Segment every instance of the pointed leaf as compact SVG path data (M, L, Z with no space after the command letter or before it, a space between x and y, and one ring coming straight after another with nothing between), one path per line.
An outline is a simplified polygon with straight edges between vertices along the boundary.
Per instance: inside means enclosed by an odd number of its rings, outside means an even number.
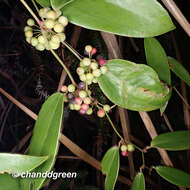
M0 174L0 186L1 184L0 190L2 186L3 188L3 190L21 190L20 187L19 183L19 179L17 178L13 178L11 175L7 174Z
M52 8L55 10L58 10L62 8L69 3L70 3L75 0L50 0Z
M176 131L174 132L165 133L160 135L159 135L152 140L151 142L151 146L154 147L160 148L173 151L186 150L190 149L190 131Z
M115 146L109 149L104 156L104 157L101 163L102 167L102 171L105 175L106 173L105 190L113 190L116 182L117 176L118 178L119 166L119 148Z
M48 158L48 156L33 156L17 154L1 153L0 154L0 173L12 173L16 172L20 173L23 172L30 171L37 167L47 160Z
M155 168L158 174L163 178L169 182L175 185L182 187L190 187L190 175L182 171L177 169L164 166L158 166Z
M136 37L151 37L162 34L174 29L174 26L168 14L164 8L155 0L144 1L140 0L80 0L76 0L69 4L62 9L64 15L68 17L71 23L90 29L108 32L125 36Z
M145 38L144 40L144 44L146 56L147 64L150 66L157 72L160 79L170 85L171 83L170 69L168 63L168 59L166 54L163 48L157 39L153 38Z
M175 59L171 57L168 57L169 64L171 69L179 78L185 82L190 86L190 75L187 70L186 70L182 64L181 64Z
M28 154L33 155L39 156L42 155L49 155L49 159L43 164L34 170L34 171L39 172L46 172L50 171L55 161L56 154L58 149L59 139L60 130L62 121L63 108L64 102L64 96L60 93L55 93L47 99L47 100L43 105L41 109L39 114L38 119L35 124L35 125L32 138L30 143L29 150ZM38 179L31 179L34 183L34 190L36 190L40 188L40 187L43 183L45 179L40 178ZM24 180L23 181L23 189L28 190L30 179L26 179Z
M139 172L135 177L132 184L131 189L132 190L145 190L145 181L144 176L142 172Z
M46 7L50 7L51 6L50 1L51 0L36 0L41 6Z
M161 108L170 98L171 92L167 86L161 83L156 72L150 67L146 65L140 64L136 64L132 62L123 60L115 59L116 60L111 60L107 62L108 71L105 75L101 75L98 79L99 86L106 96L114 103L124 108L136 111L150 111Z

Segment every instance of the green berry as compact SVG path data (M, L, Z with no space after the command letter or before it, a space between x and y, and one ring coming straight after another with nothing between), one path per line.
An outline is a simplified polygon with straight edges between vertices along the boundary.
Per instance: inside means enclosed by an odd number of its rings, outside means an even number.
M96 70L98 68L98 64L96 62L92 62L90 65L90 67L92 70Z
M74 109L77 111L79 111L81 107L79 104L74 104Z
M88 58L84 58L82 61L84 65L85 66L89 66L91 64L91 60Z
M100 67L100 69L102 74L106 74L108 70L107 66L104 66Z
M106 105L103 106L103 108L105 112L109 112L111 109L111 107L110 106L106 104Z
M52 49L48 41L44 44L44 45L46 49L47 50L51 50Z
M30 19L27 20L27 25L30 26L34 26L35 25L35 21L34 20L30 18Z
M47 12L51 9L49 8L43 8L39 10L39 16L42 18L46 18L47 14Z
M45 46L43 44L39 43L38 42L37 46L35 46L37 50L41 51L45 50Z
M95 78L91 81L94 83L98 83L98 82L97 78Z
M26 37L26 40L30 45L31 41L31 37Z
M84 99L84 103L87 104L91 104L91 99L89 97L85 97Z
M33 46L37 46L38 43L38 39L36 37L32 37L31 40L31 45Z
M86 81L86 77L85 74L81 74L83 75L79 75L81 76L79 77L81 81L84 81L82 82Z
M55 28L54 27L55 25L55 21L51 19L48 19L44 21L44 25L49 29Z
M28 31L32 31L32 28L29 26L25 26L24 28L24 32Z
M49 42L50 49L56 50L57 49L60 47L60 43L56 43L51 40Z
M86 76L86 80L88 81L92 81L94 77L92 73L87 73Z
M84 63L81 61L80 63L80 67L85 67Z
M29 38L31 38L33 36L33 32L30 30L29 30L25 32L25 36Z
M70 111L71 110L75 110L74 104L69 104Z
M68 25L68 19L64 16L60 16L58 20L58 22L64 26L64 27Z
M128 149L126 145L121 145L120 150L123 152L127 151Z
M91 115L93 112L92 108L89 108L86 113L87 115Z
M57 15L55 11L51 10L49 10L46 15L46 18L55 20L57 17Z
M129 144L127 145L127 149L129 152L133 152L135 149L134 145L133 144Z
M84 74L85 70L81 67L78 67L76 71L79 76Z
M85 50L87 53L91 53L92 49L92 46L91 45L87 45L86 47L85 45Z
M47 39L42 35L41 34L38 38L39 43L45 44L46 42L47 44Z
M53 27L55 32L60 33L64 31L64 26L62 24L58 23L56 23L54 27Z
M99 77L101 74L101 73L100 69L95 69L94 71L93 69L93 74L95 77Z
M64 42L66 38L65 34L64 33L61 33L57 34L59 37L61 42Z
M87 92L83 90L82 89L79 93L79 97L83 99L86 97L87 97Z
M91 79L90 81L89 79L87 82L88 85L91 85L92 83Z
M72 84L71 83L68 87L68 92L72 92L71 93L75 91L75 86Z
M56 34L51 37L51 41L55 43L60 43L60 38L58 34Z

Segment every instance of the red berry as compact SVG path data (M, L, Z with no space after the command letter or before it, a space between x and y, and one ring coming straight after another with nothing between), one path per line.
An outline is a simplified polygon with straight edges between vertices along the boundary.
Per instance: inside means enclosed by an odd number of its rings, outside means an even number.
M97 113L98 117L103 118L105 115L105 111L102 109L98 110Z
M85 112L89 109L89 105L87 104L82 104L81 107L81 109L85 110Z
M79 112L79 113L83 115L87 112L81 108Z
M96 48L92 48L91 55L92 55L96 54L97 50Z
M129 153L128 151L124 151L120 153L122 154L121 155L126 157L130 154Z
M78 97L75 98L75 103L79 105L83 104L82 103L82 98Z
M104 66L106 64L106 60L103 58L101 58L98 62L100 66Z

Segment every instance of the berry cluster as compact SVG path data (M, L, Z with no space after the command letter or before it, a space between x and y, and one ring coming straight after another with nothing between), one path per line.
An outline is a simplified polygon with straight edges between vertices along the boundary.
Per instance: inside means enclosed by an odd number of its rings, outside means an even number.
M122 144L120 148L121 152L121 155L126 157L127 155L128 157L129 153L135 151L135 148L133 144L126 144L128 145L123 144L123 146Z
M41 17L42 21L38 21L40 22L38 23L40 26L35 25L35 21L31 18L27 20L27 27L26 25L24 29L26 40L26 41L36 48L36 49L40 51L53 49L54 50L59 48L61 42L64 42L66 37L64 33L64 29L67 25L68 24L68 20L65 16L61 16L61 11L57 11L57 12L48 8L43 8L39 10L39 16Z

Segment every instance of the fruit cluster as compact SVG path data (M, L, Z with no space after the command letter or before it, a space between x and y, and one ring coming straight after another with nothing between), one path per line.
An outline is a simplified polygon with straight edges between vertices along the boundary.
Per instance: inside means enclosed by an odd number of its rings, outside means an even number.
M121 151L121 155L126 157L127 155L128 157L129 153L135 151L135 149L134 145L129 143L130 144L124 145L126 144L121 145L120 149Z
M61 11L57 11L57 12L48 8L43 8L39 10L39 15L43 21L39 21L39 26L35 25L35 21L31 18L27 20L27 27L26 25L24 29L26 40L26 41L36 48L36 49L40 51L53 49L54 50L59 48L61 42L64 42L66 37L64 33L64 29L67 25L68 24L68 20L65 16L61 16Z

